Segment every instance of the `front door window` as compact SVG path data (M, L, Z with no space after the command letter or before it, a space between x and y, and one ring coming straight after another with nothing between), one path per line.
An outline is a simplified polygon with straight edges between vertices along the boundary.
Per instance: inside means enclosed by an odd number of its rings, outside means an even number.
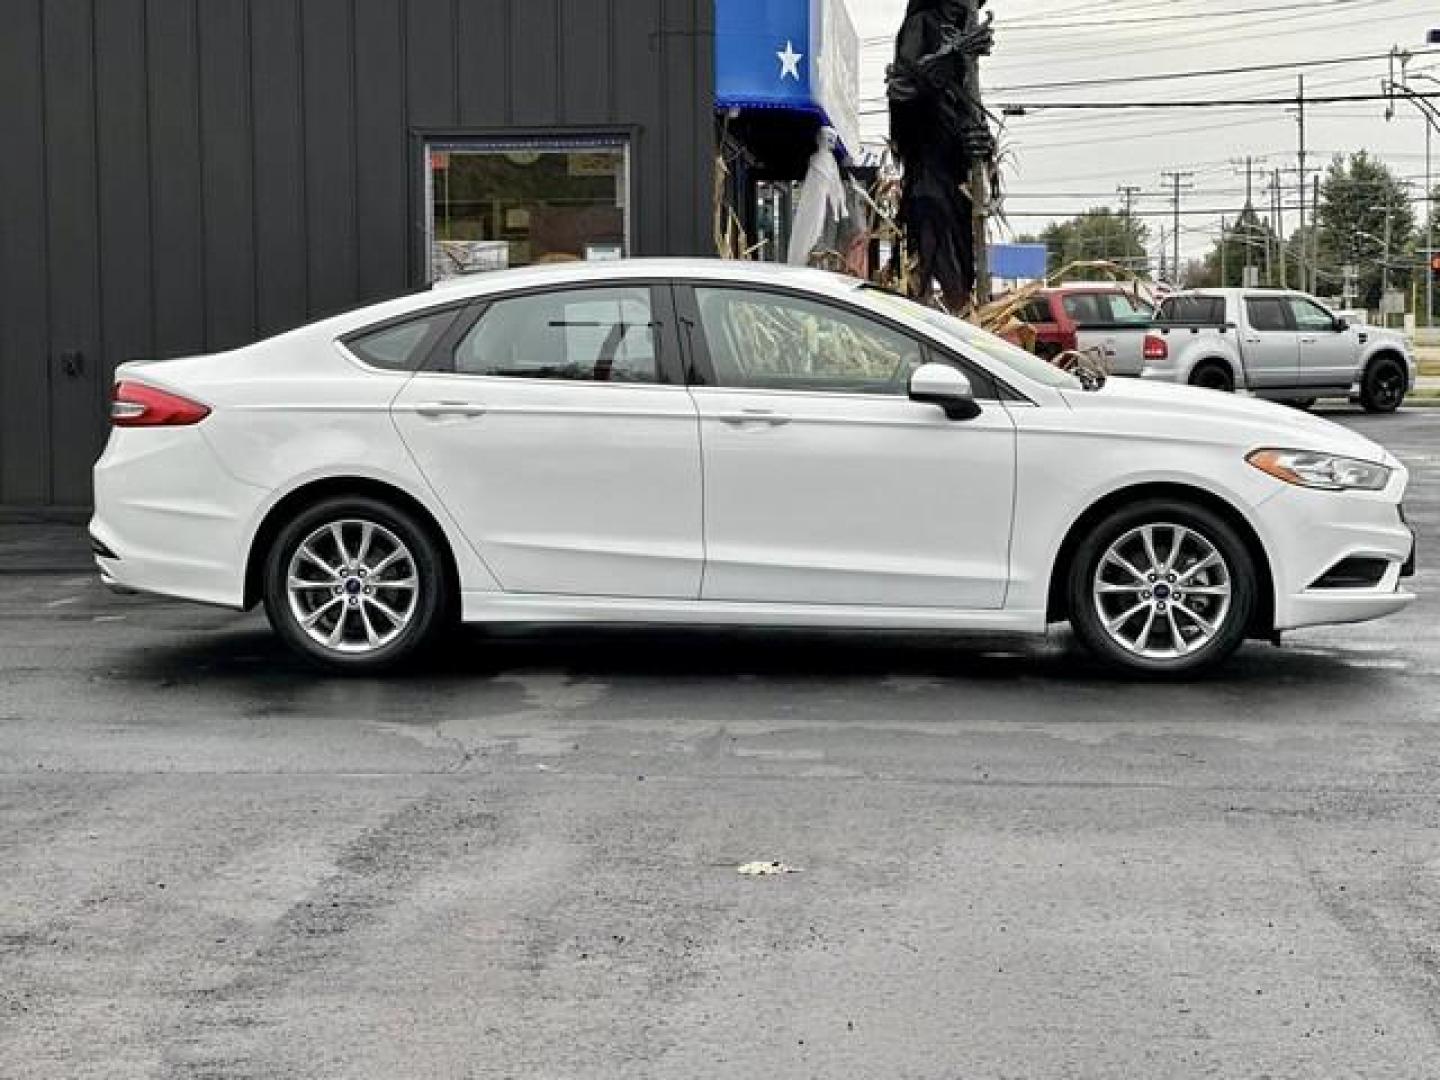
M700 287L694 290L717 386L761 390L793 390L904 395L911 375L925 360L918 342L856 313L790 295L737 289Z

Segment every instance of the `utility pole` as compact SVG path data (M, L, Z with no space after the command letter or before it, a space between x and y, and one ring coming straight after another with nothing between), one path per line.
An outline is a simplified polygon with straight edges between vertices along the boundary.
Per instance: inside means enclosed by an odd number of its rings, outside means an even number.
M1116 189L1123 201L1122 222L1124 246L1126 251L1129 252L1129 242L1134 232L1134 204L1137 197L1142 191L1142 187L1130 185L1121 185Z
M1280 169L1273 172L1272 183L1272 190L1279 269L1279 281L1281 289L1288 288L1288 255L1286 244L1284 224L1283 189Z
M1117 193L1121 196L1124 205L1123 214L1124 218L1128 222L1133 220L1133 210L1136 199L1143 190L1139 185L1122 185L1117 188Z
M1383 241L1384 249L1382 259L1382 326L1389 328L1389 312L1384 310L1390 290L1390 264L1392 240L1393 205L1387 197L1385 208L1385 223Z
M1245 205L1246 209L1252 209L1254 204L1254 175L1256 166L1265 164L1266 159L1247 155L1242 159L1235 159L1231 162L1236 168L1236 175L1244 175L1246 183L1246 198Z
M1171 184L1174 215L1174 231L1172 239L1173 249L1173 261L1172 272L1175 280L1175 284L1179 284L1181 261L1180 243L1181 239L1181 220L1183 191L1194 189L1194 184L1187 182L1195 176L1193 172L1167 171L1162 173L1162 179Z
M1305 78L1303 74L1298 77L1297 111L1299 132L1298 161L1300 201L1299 208L1299 233L1301 241L1300 249L1299 284L1302 291L1312 291L1309 287L1306 272L1306 243L1305 232L1306 228L1307 168L1306 116L1305 111Z
M1246 241L1242 261L1242 287L1249 287L1259 278L1253 246L1253 226L1260 219L1254 208L1254 173L1256 164L1264 165L1264 160L1247 155L1243 160L1237 160L1232 163L1242 169L1246 184L1246 200L1244 210L1239 225L1242 238ZM1267 234L1265 242L1265 256L1267 264L1267 278L1270 248L1270 242Z
M1220 223L1220 288L1229 288L1228 275L1227 230L1227 220L1222 216Z
M978 158L972 162L969 183L972 211L971 224L975 271L975 292L971 302L978 308L993 300L989 252L988 227L991 210L990 163ZM981 85L979 53L972 53L965 57L965 79L978 105ZM980 3L967 4L964 30L974 32L981 23Z
M1311 254L1309 262L1310 270L1310 282L1305 291L1313 295L1318 292L1319 284L1320 238L1319 213L1321 194L1321 177L1318 173L1313 179L1313 213L1310 245L1311 249Z

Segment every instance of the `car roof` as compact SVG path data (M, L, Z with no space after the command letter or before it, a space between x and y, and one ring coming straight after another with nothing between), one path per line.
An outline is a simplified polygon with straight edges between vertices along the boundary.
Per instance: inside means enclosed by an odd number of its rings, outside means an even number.
M857 279L821 270L770 263L712 258L637 258L600 262L574 261L468 275L435 283L430 291L460 298L530 287L640 279L700 279L757 283L788 283L831 291L849 291L861 285Z
M809 268L734 260L691 258L643 258L608 261L578 261L478 273L450 279L383 301L351 309L279 336L311 333L335 338L392 319L442 306L461 304L496 294L567 285L599 285L629 281L686 280L760 284L791 284L797 288L841 298L863 287L865 283L852 277Z

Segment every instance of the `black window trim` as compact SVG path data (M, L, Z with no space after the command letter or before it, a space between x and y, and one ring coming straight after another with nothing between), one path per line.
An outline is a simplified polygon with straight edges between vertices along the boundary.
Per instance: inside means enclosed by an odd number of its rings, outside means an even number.
M418 368L416 374L472 379L498 379L510 382L526 382L567 386L626 387L686 387L676 328L678 323L668 282L662 279L617 277L613 279L592 279L549 283L488 293L469 301L467 312L451 326L449 331L431 352L426 363ZM456 370L455 355L460 345L493 305L506 301L546 295L623 288L646 289L650 292L657 356L657 381L642 383L606 383L587 380L524 379L512 376L471 374Z
M675 304L685 352L684 374L690 387L755 392L831 394L852 399L871 397L894 400L897 395L813 389L720 387L717 383L694 292L698 288L767 293L833 307L859 318L871 320L917 345L926 363L935 355L956 366L974 383L974 372L994 386L994 396L981 397L977 392L977 401L997 403L1034 404L1032 400L985 366L885 315L836 297L778 285L737 280L686 277L674 279Z

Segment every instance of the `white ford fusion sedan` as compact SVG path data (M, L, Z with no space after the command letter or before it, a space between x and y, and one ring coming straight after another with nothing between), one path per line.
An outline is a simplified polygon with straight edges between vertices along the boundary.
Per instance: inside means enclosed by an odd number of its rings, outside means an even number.
M1383 448L1341 427L1280 406L1184 387L1117 381L1090 386L965 323L847 278L751 264L668 260L547 267L482 276L342 315L228 354L123 365L115 378L112 437L95 473L94 553L111 586L243 609L262 604L283 640L328 668L370 672L402 663L454 623L622 623L977 630L1039 634L1065 620L1102 661L1149 674L1187 674L1224 660L1243 642L1302 627L1377 619L1406 607L1415 541L1400 509L1408 473Z

